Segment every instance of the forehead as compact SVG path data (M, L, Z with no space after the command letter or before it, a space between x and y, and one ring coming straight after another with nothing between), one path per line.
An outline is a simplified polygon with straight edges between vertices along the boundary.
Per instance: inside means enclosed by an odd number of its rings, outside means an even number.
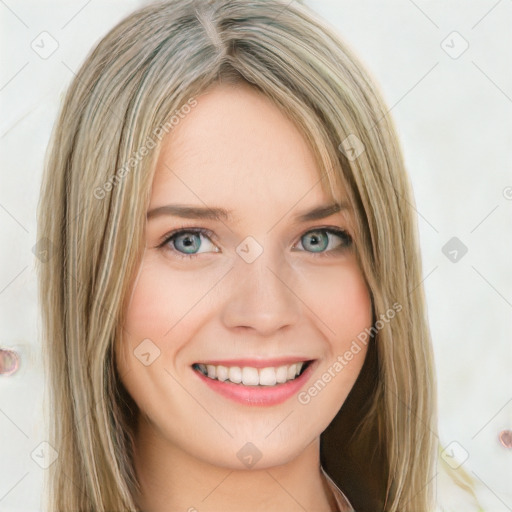
M197 98L197 105L191 109L162 141L161 151L155 172L151 197L151 208L174 202L201 205L219 205L233 211L232 217L237 217L237 212L258 216L288 210L296 205L298 210L303 210L305 206L331 203L331 197L326 188L326 179L322 180L314 155L301 132L266 96L246 85L217 85Z

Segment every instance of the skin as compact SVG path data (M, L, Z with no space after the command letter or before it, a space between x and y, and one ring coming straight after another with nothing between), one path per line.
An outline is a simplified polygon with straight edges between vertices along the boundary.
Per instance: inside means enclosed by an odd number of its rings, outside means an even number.
M143 489L138 502L146 512L182 511L336 511L333 498L320 471L319 449L320 435L340 409L361 370L367 350L364 346L308 404L299 403L296 395L276 406L258 406L236 403L208 388L190 366L199 361L245 357L274 358L284 356L319 360L313 374L301 390L307 390L348 348L359 333L371 325L371 298L357 261L355 247L335 234L329 235L330 243L323 256L311 250L311 232L321 227L341 228L354 236L354 218L348 209L319 220L297 223L294 215L333 201L318 183L320 173L312 153L300 132L265 96L245 85L216 85L197 98L198 103L163 140L152 187L149 210L172 203L233 209L233 220L182 219L166 215L151 218L146 224L146 245L137 277L132 284L123 338L116 343L116 362L124 385L139 407L136 441L135 467ZM208 228L215 236L197 238L199 245L193 258L181 259L176 254L187 254L186 246L176 240L158 248L171 230L182 228ZM249 264L235 250L247 236L253 236L264 252ZM237 453L248 441L257 447L262 458L250 469L237 458ZM133 353L144 339L150 339L149 352L159 356L145 366Z

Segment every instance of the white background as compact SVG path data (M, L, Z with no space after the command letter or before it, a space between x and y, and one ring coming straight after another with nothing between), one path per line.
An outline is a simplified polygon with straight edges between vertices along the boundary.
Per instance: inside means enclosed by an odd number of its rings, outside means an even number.
M440 439L443 445L476 481L479 497L486 511L512 511L512 451L498 443L499 431L512 428L512 274L511 265L512 243L512 70L512 2L508 0L449 1L375 0L306 0L306 4L328 20L352 47L378 83L395 121L414 189L423 260L423 273L438 374ZM21 355L20 371L10 376L0 376L0 511L39 511L44 469L36 463L39 444L46 439L42 426L43 386L36 279L32 249L36 242L36 209L45 150L63 92L92 46L125 15L147 2L133 0L29 1L0 0L1 51L0 80L0 248L0 347L14 349ZM47 31L59 46L49 58L42 58L30 45L41 44L41 33ZM469 249L453 263L441 249L454 236ZM441 489L448 503L451 490ZM461 503L453 510L464 511Z

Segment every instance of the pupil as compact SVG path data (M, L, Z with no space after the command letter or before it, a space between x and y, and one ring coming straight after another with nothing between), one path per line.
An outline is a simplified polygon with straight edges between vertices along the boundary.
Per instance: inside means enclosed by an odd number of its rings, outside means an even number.
M309 244L311 249L315 252L319 252L323 250L327 247L328 243L328 238L323 231L317 231L305 236L309 236L310 240ZM323 234L323 244L321 240L322 236L317 235Z
M198 239L200 235L194 234L186 234L188 235L183 235L177 239L177 244L181 243L182 244L182 248L188 251L190 249L195 249L197 250L199 243ZM195 241L194 239L195 236Z

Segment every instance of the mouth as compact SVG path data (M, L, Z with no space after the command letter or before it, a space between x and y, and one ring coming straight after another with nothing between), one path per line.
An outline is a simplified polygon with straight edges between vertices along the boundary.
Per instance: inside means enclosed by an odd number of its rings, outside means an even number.
M273 406L284 403L299 392L306 384L320 362L320 359L301 361L285 358L285 359L269 361L255 360L219 361L196 363L192 365L193 371L197 376L207 387L218 395L243 405L256 406Z
M191 366L194 370L210 380L250 387L262 388L279 387L297 379L301 376L315 360L309 360L307 361L299 361L289 364L284 364L277 366L258 367L248 366L231 366L218 364L196 363Z

